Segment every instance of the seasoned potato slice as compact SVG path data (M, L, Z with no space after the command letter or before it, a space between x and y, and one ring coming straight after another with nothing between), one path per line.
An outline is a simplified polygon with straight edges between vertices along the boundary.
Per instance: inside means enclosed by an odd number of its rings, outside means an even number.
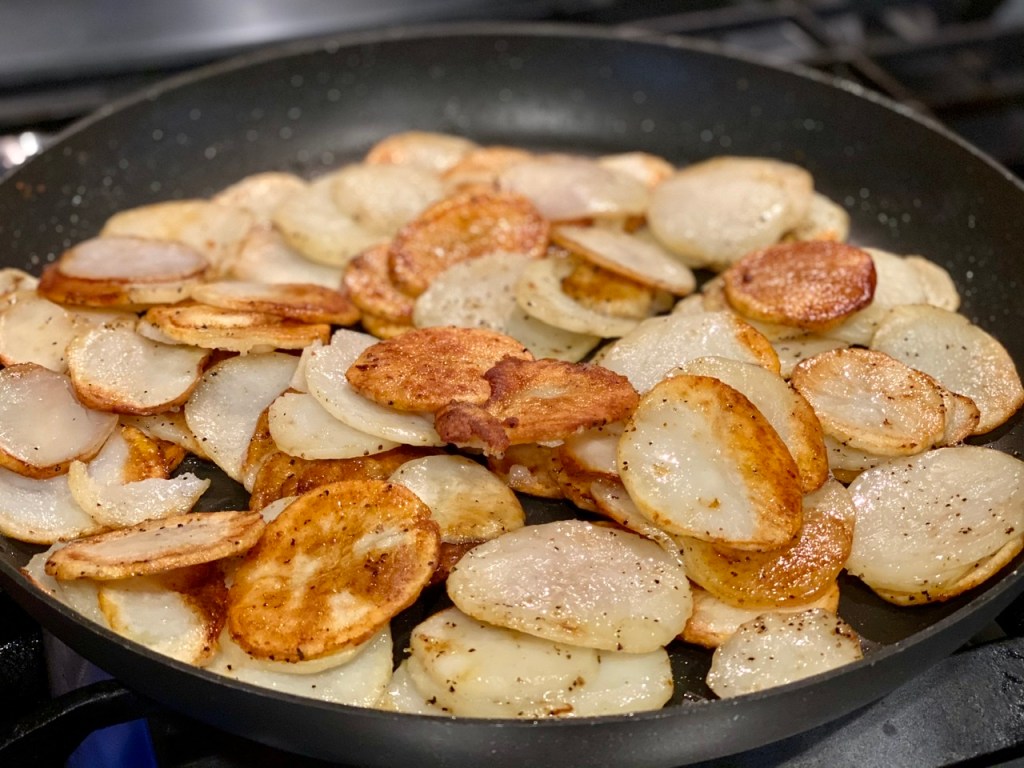
M98 327L78 336L67 348L68 372L77 395L84 404L92 408L120 413L145 414L159 413L184 403L199 381L202 369L210 354L208 350L193 347L162 344L145 338L126 327Z
M636 392L624 377L595 365L551 360L532 361L506 357L483 375L491 389L490 399L480 405L464 402L453 402L435 413L435 425L441 437L455 445L481 447L489 455L499 455L511 445L559 440L581 430L624 419L631 413L638 400Z
M447 581L448 594L461 610L474 618L557 642L599 649L646 653L662 647L681 631L691 611L689 585L681 565L658 545L629 532L596 526L582 521L571 520L525 527L480 545L463 556Z
M343 284L354 304L363 312L398 323L408 323L413 317L414 300L397 289L390 276L389 267L390 258L388 245L383 244L368 249L351 260L345 268Z
M269 431L275 445L289 455L307 459L342 459L379 453L397 447L397 443L361 432L341 422L328 413L313 396L306 393L284 393L271 404L268 411Z
M619 480L598 479L590 483L589 492L598 512L624 528L656 543L681 564L684 564L678 542L641 513Z
M196 456L205 459L209 458L206 454L201 443L192 432L187 423L184 412L179 409L158 414L142 416L136 415L121 415L120 422L124 425L133 427L155 440L162 441L175 445Z
M463 137L442 133L423 131L406 131L389 135L372 146L364 158L366 163L381 164L407 165L442 174L470 152L478 147L475 143Z
M760 365L774 372L780 371L778 358L769 341L751 326L730 312L707 312L693 315L682 313L649 319L640 324L635 330L602 350L595 360L604 367L626 376L639 392L646 392L667 376L672 369L693 359L709 356L720 356Z
M656 314L660 307L659 298L667 294L610 271L591 262L573 255L568 258L572 270L560 281L562 292L575 302L602 316L608 315L618 318L641 320Z
M564 495L556 476L559 464L554 448L537 444L511 445L501 457L491 456L487 457L488 467L514 491L543 498L561 499Z
M1003 423L1024 404L1024 389L1012 358L995 338L963 316L946 309L923 305L897 307L887 316L876 333L871 347L933 377L943 386L955 393L969 397L980 410L980 421L974 429L975 434L986 433Z
M679 375L661 382L642 398L619 443L618 462L621 480L643 514L670 533L724 544L740 549L765 550L780 547L794 537L802 522L801 501L802 495L799 470L778 433L745 396L717 379L699 376Z
M259 538L265 526L262 518L257 512L225 511L178 515L162 519L145 521L136 525L77 540L54 552L47 561L46 572L57 579L68 580L83 578L107 580L154 574L222 559L248 550Z
M71 382L66 376L31 363L6 367L0 371L0 466L29 477L46 478L65 473L71 461L88 459L97 453L117 424L117 415L87 409L76 397Z
M27 291L6 296L7 305L0 311L0 363L7 366L23 363L34 363L59 373L67 371L66 347L82 329L83 323L59 305Z
M382 341L363 350L346 372L347 381L358 393L380 404L404 411L434 412L454 400L482 404L491 394L491 385L483 375L500 361L507 359L532 360L533 356L516 339L490 330L441 326L412 330L396 338Z
M834 614L817 608L796 614L768 613L740 626L736 632L715 651L707 678L708 685L719 697L724 698L760 691L813 676L859 660L863 655L858 635L848 624Z
M62 542L57 542L45 551L32 556L21 571L33 584L59 601L73 609L81 616L102 626L107 626L107 621L99 607L98 598L98 582L87 579L72 581L59 581L46 573L45 564L49 558L56 550L66 545Z
M941 441L945 428L945 410L941 389L932 378L881 352L857 348L828 351L804 361L795 368L791 380L793 387L810 402L825 432L850 447L878 455L908 455L928 449Z
M807 603L816 599L833 586L850 553L854 532L855 509L849 493L838 481L831 481L803 499L803 523L795 538L780 549L766 552L748 552L689 538L682 539L682 548L688 576L718 599L740 607L770 609Z
M1024 532L1024 462L993 449L974 446L944 447L910 458L893 458L860 474L849 487L857 510L857 524L847 570L878 591L915 594L918 602L945 599L956 594L950 587Z
M167 340L173 343L187 344L210 349L222 349L246 354L252 352L268 352L275 349L300 349L318 341L327 342L331 327L325 323L310 324L290 321L268 313L246 310L235 310L194 303L153 307L147 311L140 324L139 331L145 335L147 326L157 330L156 340Z
M20 541L38 544L52 544L58 541L73 539L101 531L101 525L82 509L71 494L67 475L38 479L24 476L0 467L0 533Z
M832 326L870 303L874 293L876 279L874 263L866 251L842 243L820 240L780 244L747 254L723 273L725 294L730 304L743 315L761 321L820 331Z
M846 342L814 334L805 334L795 337L774 341L772 345L778 357L780 365L780 374L785 379L790 379L796 366L805 360L827 351L849 347Z
M368 229L386 235L393 235L405 224L444 195L444 187L437 173L410 165L364 164L349 165L324 177L324 182L329 183L334 202L340 210Z
M253 657L296 662L326 656L364 643L388 624L391 618L415 600L435 569L439 546L438 530L426 505L404 487L379 481L365 480L329 484L298 498L267 526L265 534L236 571L228 606L228 627L234 640Z
M269 227L258 227L253 229L243 241L237 255L225 265L224 275L243 281L256 281L266 283L310 283L335 289L340 283L342 271L340 267L315 263L309 260L288 244L279 231Z
M690 266L721 270L753 250L771 245L803 220L810 205L813 192L813 181L809 173L797 166L765 158L719 157L689 166L663 182L653 190L647 214L652 231L663 244L677 254Z
M625 425L621 422L614 422L568 436L558 451L559 462L570 470L612 480L618 480L617 447Z
M391 245L391 273L399 289L412 296L420 295L438 275L451 265L497 251L520 252L535 258L542 256L548 246L549 225L525 197L495 192L470 192L456 195L434 204L403 228L394 238Z
M280 283L268 284L261 282L223 281L200 284L191 290L191 297L198 303L230 310L259 312L309 324L322 323L340 325L351 325L359 319L359 312L346 295L339 291L309 283Z

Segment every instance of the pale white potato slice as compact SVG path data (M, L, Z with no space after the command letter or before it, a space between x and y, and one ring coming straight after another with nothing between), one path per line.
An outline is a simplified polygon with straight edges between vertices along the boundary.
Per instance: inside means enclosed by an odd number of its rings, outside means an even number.
M813 609L797 614L769 613L741 625L733 635L715 651L707 678L708 686L721 698L728 698L787 684L855 662L863 657L859 638L852 628L836 615L820 609Z
M680 563L685 566L677 540L653 523L641 513L620 481L599 480L590 482L589 491L599 512L623 527L655 542Z
M591 309L576 301L562 290L562 281L571 274L573 268L571 260L552 257L533 261L523 270L516 285L515 298L520 307L532 316L550 325L576 333L587 333L609 338L623 336L636 327L638 323L637 319L609 315Z
M477 144L463 137L444 133L424 131L406 131L392 134L380 140L366 153L365 162L375 164L409 165L428 171L443 173L454 165L469 152L477 148Z
M958 290L950 274L938 264L923 257L915 255L909 255L904 258L915 272L925 296L925 303L947 310L956 311L960 304L960 298Z
M880 326L871 347L935 378L942 386L955 393L969 397L980 410L980 419L974 434L986 433L1003 423L1024 404L1024 388L1013 360L999 341L963 316L949 310L923 305L895 308Z
M743 608L726 603L700 587L693 585L694 610L681 637L684 641L712 649L716 648L734 634L742 624L752 621L765 612L763 608ZM838 583L834 583L831 588L818 598L810 602L786 607L776 607L770 611L774 614L799 613L816 608L835 613L838 609L840 593Z
M66 475L43 479L28 478L0 467L0 534L22 541L40 544L51 544L60 540L67 540L98 532L102 527L79 506L72 496Z
M930 588L940 589L962 578L975 564L994 554L1024 530L1024 462L993 449L976 446L959 446L936 449L910 458L893 458L860 474L850 487L858 514L852 550L846 569L873 588L895 592L918 593L927 601Z
M808 494L822 485L828 477L828 462L823 431L815 413L806 399L793 389L777 374L757 365L720 357L703 357L686 363L678 369L682 373L719 379L746 396L767 419L786 445L799 468L803 492Z
M132 237L184 243L205 256L216 272L236 256L243 240L255 224L255 217L244 209L203 200L193 199L167 201L121 211L107 220L101 232L101 237Z
M691 267L708 267L718 270L723 269L749 252L773 244L804 219L812 198L813 181L809 173L797 166L766 158L718 157L685 168L657 186L652 193L647 215L650 228L659 240Z
M614 422L571 435L566 438L559 452L559 457L562 462L582 471L610 479L618 479L617 447L625 425L621 422Z
M664 158L641 151L632 151L608 155L604 155L597 158L598 164L605 168L633 177L650 189L671 176L676 171L675 167Z
M138 577L100 583L98 590L98 603L107 625L117 633L156 652L186 663L200 666L206 663L214 652L221 623L190 596L171 589L161 578L152 576Z
M968 396L956 393L942 387L941 391L945 410L945 429L940 445L954 445L962 442L971 435L976 433L981 417L981 412L976 403Z
M155 440L161 440L172 443L201 458L209 459L200 440L193 434L187 423L184 412L180 409L176 409L157 414L149 415L135 415L127 414L120 417L121 424L134 427Z
M336 289L341 283L342 271L340 267L312 262L290 246L278 230L268 227L258 227L253 229L243 241L236 257L227 264L226 275L240 280L259 281L266 283L309 283Z
M788 380L796 366L804 360L824 352L849 346L846 342L814 334L805 334L796 337L779 340L771 342L779 360L780 366L780 375Z
M632 279L639 283L661 289L680 296L692 293L696 286L696 280L690 269L656 243L644 240L631 234L602 227L587 227L571 225L563 225L552 230L552 238L564 247L605 269Z
M839 204L818 192L814 192L812 196L804 217L786 236L798 240L822 239L843 242L848 239L850 227L850 218L848 212Z
M359 224L376 233L391 236L430 205L445 195L445 189L438 173L411 165L352 164L321 178L321 182L328 179L334 202L342 213L351 217Z
M46 573L45 564L53 552L65 545L59 541L45 551L32 556L22 569L22 573L37 587L71 608L81 616L102 626L107 626L107 622L100 608L98 600L98 583L87 578L74 581L59 581Z
M582 717L604 716L656 710L660 709L672 698L674 683L670 659L666 650L658 649L652 652L640 654L603 651L598 654L598 673L573 691L570 697L573 716Z
M398 447L398 443L359 431L340 421L326 411L316 398L307 393L296 393L286 392L278 397L269 407L268 416L270 433L278 448L288 454L306 459L338 459L369 455Z
M601 337L588 333L574 333L541 321L522 309L516 300L516 287L523 270L535 260L525 254L498 252L454 264L441 273L416 300L413 313L413 322L416 327L450 325L491 329L516 338L537 358L553 357L573 362L579 361L599 343Z
M672 369L694 359L709 356L719 356L760 365L771 371L779 372L778 358L767 339L746 322L729 312L707 312L693 315L681 313L646 320L633 331L602 350L595 362L627 377L639 393L646 392L667 376Z
M278 171L269 171L249 175L229 185L214 195L210 200L216 204L245 209L262 222L269 222L274 211L288 196L305 187L307 183L295 174Z
M269 503L259 510L264 520L268 524L278 517L291 502L298 498L298 496L284 496Z
M184 403L199 381L203 366L210 355L208 350L180 345L166 345L145 338L128 327L97 327L77 336L67 347L68 374L79 398L85 405L98 409L122 413L149 414L162 412Z
M228 358L208 369L184 406L185 419L189 428L203 447L204 453L231 478L241 482L245 455L261 414L288 386L297 364L297 359L285 353L252 354Z
M910 455L932 447L941 441L945 430L945 408L940 386L930 377L881 352L858 348L825 352L802 362L794 369L791 379L792 386L810 402L825 432L850 447L878 455Z
M84 280L139 284L172 283L201 276L210 263L200 250L183 243L167 242L152 235L111 234L81 242L64 253L58 263L60 271L65 276Z
M335 332L329 345L310 349L306 363L306 381L309 391L331 415L355 429L396 442L411 445L436 446L445 444L434 429L431 419L418 413L402 412L380 405L357 393L346 380L346 372L364 350L379 341L374 336L342 329Z
M0 302L6 302L8 298L17 293L23 291L34 291L38 284L38 278L20 269L11 267L4 267L0 269Z
M643 214L647 207L649 195L647 187L633 176L603 166L593 159L566 155L544 155L515 164L503 170L499 175L498 183L501 190L516 193L528 198L542 215L552 221L570 221L585 218L615 218Z
M415 494L430 508L432 517L439 526L443 542L457 543L489 540L509 531L521 528L525 523L525 513L515 494L495 475L482 465L466 457L451 455L436 455L408 461L392 474L388 481L403 485Z
M0 371L0 466L31 477L51 477L65 472L71 461L87 459L95 455L116 425L118 416L88 409L79 402L68 377L37 365L29 363L7 367Z
M741 393L717 379L679 374L658 384L644 396L627 425L617 451L620 478L642 514L670 533L720 543L739 549L774 549L789 541L800 527L802 494L799 470L783 441L758 409Z
M403 659L394 672L386 689L373 707L384 711L420 715L445 716L451 714L435 703L428 702L426 696L419 691L412 679L409 669L408 659Z
M290 668L301 665L255 659L235 644L226 631L220 637L220 652L206 668L215 673L257 686L285 693L344 705L366 707L374 706L391 683L393 646L390 628L386 627L359 648L346 663L317 672L297 673Z
M8 305L0 312L0 363L7 366L23 363L34 363L59 373L67 371L66 347L81 330L82 322L59 305L26 291L7 296Z
M825 442L827 450L830 470L843 482L848 482L859 473L876 466L888 457L875 454L852 447L829 435L825 435Z
M552 640L599 649L644 653L663 646L681 631L691 610L688 581L679 563L655 543L634 534L573 520L524 527L474 548L461 559L447 579L448 594L461 610L477 619Z
M357 254L385 239L379 232L372 231L341 211L334 201L330 181L312 184L288 196L274 211L273 222L288 244L308 259L319 264L335 267L342 267Z

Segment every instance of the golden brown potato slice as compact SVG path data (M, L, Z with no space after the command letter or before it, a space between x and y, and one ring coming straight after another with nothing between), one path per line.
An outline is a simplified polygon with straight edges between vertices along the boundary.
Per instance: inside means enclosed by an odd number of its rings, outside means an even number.
M533 356L516 339L490 330L440 326L412 330L395 338L382 341L365 349L347 370L346 377L350 385L360 394L380 404L405 411L434 412L454 400L482 404L491 394L491 385L483 375L503 359L533 360Z
M234 641L256 658L291 661L320 658L359 645L381 630L395 614L412 604L431 577L437 562L440 535L427 506L403 486L365 479L331 484L306 494L290 504L271 524L236 572L229 596L228 627Z
M798 531L802 521L802 492L798 468L782 440L767 420L745 396L717 379L699 376L679 375L661 382L642 398L620 441L618 451L619 476L642 513L669 533L720 543L741 549L768 550L785 545Z
M309 283L296 284L231 281L202 283L191 290L191 296L196 302L224 309L264 313L304 323L323 323L337 325L351 325L359 320L359 311L345 294L340 291Z
M730 304L744 316L757 320L820 331L832 326L870 303L874 294L876 278L873 260L866 251L841 243L819 240L780 244L753 252L745 256L723 273L725 293Z
M654 314L656 295L655 291L629 278L625 278L586 260L571 258L571 270L565 269L566 275L561 281L562 291L570 298L587 309L600 314L621 318L641 320Z
M365 163L378 164L408 165L441 174L452 167L467 154L478 147L475 143L463 137L443 133L423 131L406 131L392 134L382 139L372 146L364 158Z
M366 331L376 337L382 339L390 339L395 338L415 328L411 323L399 321L393 321L385 317L378 316L371 313L363 312L361 319L361 324Z
M366 250L351 260L345 268L343 284L354 304L363 312L398 323L407 323L412 320L414 300L398 290L391 278L389 270L389 248L386 243Z
M0 467L0 534L21 541L37 544L49 544L99 532L103 527L80 507L71 494L67 475L39 479L27 477Z
M435 424L442 438L459 446L482 447L487 455L500 455L511 445L561 440L577 431L625 419L633 410L638 400L636 392L624 377L595 365L546 359L537 361L505 358L484 375L491 388L491 397L480 405L462 402L453 402L436 413Z
M501 457L487 457L488 467L508 485L513 491L543 498L561 499L564 495L556 476L558 461L553 448L537 444L524 444L509 447Z
M225 309L197 303L152 307L141 320L140 331L144 333L144 326L148 325L156 329L160 335L174 342L212 349L221 349L243 353L270 351L276 349L300 349L318 341L325 343L329 340L331 328L327 323L303 323L286 320L278 316L262 312Z
M244 552L254 545L259 538L265 525L261 516L257 512L226 511L218 512L191 513L143 522L133 526L74 541L51 555L46 565L46 572L58 579L70 580L82 578L105 580L153 574L214 561Z
M549 224L525 198L516 195L494 192L480 193L473 192L456 195L434 204L400 231L392 241L390 269L397 287L411 296L417 296L425 291L432 280L448 266L489 253L501 250L519 252L538 258L544 254L548 246Z
M776 550L764 552L742 551L690 538L680 540L688 576L720 600L739 607L769 609L811 602L830 589L845 564L851 550L856 512L848 491L838 481L830 480L824 487L803 498L803 523L795 539Z

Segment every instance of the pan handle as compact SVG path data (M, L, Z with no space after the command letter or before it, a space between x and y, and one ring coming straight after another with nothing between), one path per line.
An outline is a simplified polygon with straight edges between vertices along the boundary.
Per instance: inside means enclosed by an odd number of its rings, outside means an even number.
M103 680L59 696L26 716L13 722L0 724L0 765L62 765L88 735L96 730L150 716L160 711L159 705L138 696L114 680Z

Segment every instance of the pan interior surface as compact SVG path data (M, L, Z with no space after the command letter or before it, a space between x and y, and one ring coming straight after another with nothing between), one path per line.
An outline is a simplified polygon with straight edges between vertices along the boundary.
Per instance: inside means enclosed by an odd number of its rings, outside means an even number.
M681 165L718 155L764 155L799 164L812 173L818 190L844 206L852 216L852 242L900 253L924 255L950 271L962 295L962 312L1001 340L1015 360L1024 360L1024 308L1018 296L1024 273L1018 254L1024 251L1024 187L985 158L937 127L849 87L686 43L559 27L467 26L361 35L262 54L176 81L95 115L0 185L0 240L5 246L4 264L37 272L69 246L96 233L114 211L153 202L210 195L240 177L265 170L290 170L311 177L357 158L382 136L410 129L448 132L484 142L589 153L645 150ZM707 653L683 647L673 654L678 694L664 711L630 717L538 723L459 721L396 715L322 704L246 687L166 660L76 619L67 609L34 592L17 570L38 549L0 540L0 574L6 587L42 622L83 655L143 693L215 726L298 753L362 765L518 765L524 760L558 761L563 766L672 766L738 752L814 727L876 699L960 645L992 619L1024 588L1020 555L996 580L950 602L906 609L885 604L854 579L844 580L840 614L877 648L862 662L811 681L736 700L703 701ZM1009 452L1024 452L1024 432L1019 416L983 442ZM236 485L222 479L204 498L204 509L246 504ZM566 514L563 507L536 502L527 511L534 523ZM409 626L433 606L425 601L402 618Z

